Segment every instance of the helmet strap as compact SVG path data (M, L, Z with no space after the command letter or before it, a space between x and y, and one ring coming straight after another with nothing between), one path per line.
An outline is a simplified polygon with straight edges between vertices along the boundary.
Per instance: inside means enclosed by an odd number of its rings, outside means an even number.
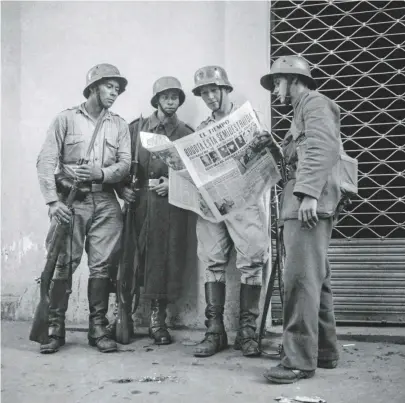
M160 108L161 112L166 116L164 117L171 117L175 114L177 110L176 110L172 113L168 113L164 108L158 99L157 103Z
M290 106L291 104L291 87L293 80L293 76L290 74L288 74L287 77L287 81L286 96L285 101L287 106Z
M218 103L219 103L218 109L217 107L214 111L213 109L213 113L217 112L217 111L221 110L223 103L223 95L224 87L220 86L219 85L220 93L220 98Z
M97 100L98 105L101 107L103 107L101 99L100 92L99 88L97 86L96 90Z

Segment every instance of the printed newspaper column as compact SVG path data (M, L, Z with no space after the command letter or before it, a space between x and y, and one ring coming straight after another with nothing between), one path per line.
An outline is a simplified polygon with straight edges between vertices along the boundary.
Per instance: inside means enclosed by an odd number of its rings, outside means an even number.
M158 156L170 167L169 180L169 203L195 212L204 218L216 222L222 221L259 197L267 190L281 179L276 163L269 149L261 139L262 129L251 104L248 101L230 115L210 126L178 140L172 142L165 136L151 133L141 132L141 140L144 147Z

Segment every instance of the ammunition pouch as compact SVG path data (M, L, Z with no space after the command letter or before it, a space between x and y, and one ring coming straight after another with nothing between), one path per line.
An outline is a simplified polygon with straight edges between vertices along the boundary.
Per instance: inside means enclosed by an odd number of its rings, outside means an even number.
M342 150L340 152L340 186L342 194L342 197L347 198L354 196L358 193L358 161L355 159L349 156Z
M64 198L68 197L68 196L73 185L74 179L69 177L68 177L61 172L56 174L55 175L55 180L57 192ZM81 184L76 193L75 200L83 201L87 195L91 190L91 184Z

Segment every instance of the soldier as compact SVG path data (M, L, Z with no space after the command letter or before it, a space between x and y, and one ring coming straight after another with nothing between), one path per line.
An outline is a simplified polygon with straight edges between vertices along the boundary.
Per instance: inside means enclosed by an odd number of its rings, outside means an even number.
M281 210L281 219L284 226L283 235L286 253L284 274L283 347L280 364L266 372L265 377L270 381L276 383L291 383L303 378L309 378L314 375L316 367L327 368L336 368L338 355L335 320L331 287L331 274L327 253L332 231L333 217L340 198L339 152L341 147L339 109L335 102L316 91L316 84L310 73L308 63L302 58L295 56L284 56L274 62L269 73L261 78L261 85L278 97L281 103L291 104L294 112L293 120L289 131L283 141L282 146L288 170L287 182L283 191Z
M83 94L87 101L58 114L51 124L37 162L38 177L41 191L49 208L49 214L52 220L48 238L52 235L56 223L71 223L71 232L67 238L57 261L53 283L50 292L50 304L49 327L50 343L40 345L40 353L54 353L65 344L65 314L68 307L68 271L70 264L73 273L80 263L84 245L88 255L89 277L88 284L89 316L89 344L96 347L102 352L109 352L117 350L117 344L108 337L106 330L108 323L106 316L111 285L110 276L119 247L121 232L123 224L120 206L114 192L114 185L128 175L131 160L129 127L126 122L119 116L109 110L119 95L126 90L127 81L115 66L108 64L98 64L87 73L87 82ZM103 109L108 110L101 124L88 164L77 165L77 161L84 157L98 118ZM73 203L74 217L64 203L75 176L81 181L80 194ZM57 166L59 173L54 175Z
M174 302L178 296L181 276L185 266L185 253L187 234L188 213L168 203L169 182L168 177L168 166L159 158L140 146L139 155L139 167L138 184L139 190L135 192L125 185L122 191L122 196L125 201L132 202L137 201L136 216L136 222L141 258L141 271L143 275L144 297L151 300L151 311L149 329L149 335L158 345L171 344L171 338L166 325L166 310L168 302ZM153 84L153 95L150 102L156 111L143 121L141 131L166 135L172 142L193 132L192 128L178 119L176 112L185 100L185 94L178 79L174 77L161 77ZM130 124L131 137L135 136L138 131L139 118Z
M197 223L198 254L199 258L206 266L205 296L207 305L205 310L207 331L202 342L197 345L194 354L198 357L208 357L226 348L228 343L223 321L225 297L225 268L228 263L232 246L236 249L237 254L236 265L241 273L240 304L240 316L239 327L233 348L242 351L244 356L251 357L261 355L255 335L256 327L256 320L259 315L259 304L262 282L262 270L268 259L269 235L264 201L261 197L257 202L251 204L231 218L219 223L212 223L198 216ZM194 76L195 86L193 90L194 95L201 97L207 106L213 113L199 125L198 130L211 125L233 112L238 107L230 101L229 94L233 89L223 68L218 66L208 66L198 69ZM273 144L271 136L267 133L268 145Z

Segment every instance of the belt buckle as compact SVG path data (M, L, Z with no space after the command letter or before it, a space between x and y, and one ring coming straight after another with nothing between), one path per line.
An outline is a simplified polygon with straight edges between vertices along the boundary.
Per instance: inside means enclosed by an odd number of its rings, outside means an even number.
M160 179L149 179L148 182L148 187L153 187L159 185Z
M103 185L99 183L92 183L91 186L91 192L101 192L103 188Z

